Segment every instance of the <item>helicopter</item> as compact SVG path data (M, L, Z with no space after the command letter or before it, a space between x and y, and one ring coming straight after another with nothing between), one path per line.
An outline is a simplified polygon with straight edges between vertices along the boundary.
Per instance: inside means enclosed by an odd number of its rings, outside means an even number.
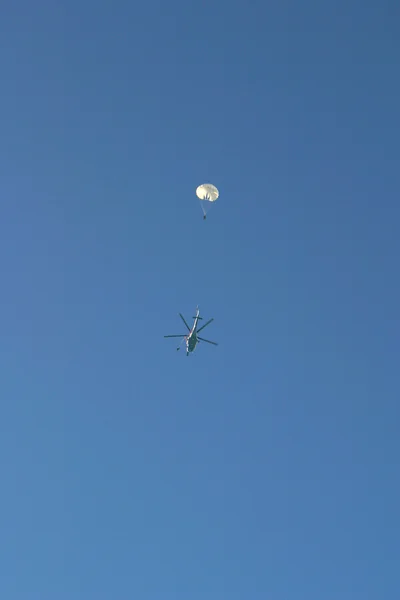
M199 306L196 309L196 315L193 317L194 321L192 328L190 328L185 319L181 313L178 313L189 332L188 334L167 335L163 337L166 338L176 337L183 338L181 344L177 347L177 351L179 351L182 343L184 340L186 343L186 356L187 356L194 351L199 341L205 342L217 346L218 344L212 341L205 339L197 335L214 320L213 318L208 321L198 329L198 322L203 319L200 316Z

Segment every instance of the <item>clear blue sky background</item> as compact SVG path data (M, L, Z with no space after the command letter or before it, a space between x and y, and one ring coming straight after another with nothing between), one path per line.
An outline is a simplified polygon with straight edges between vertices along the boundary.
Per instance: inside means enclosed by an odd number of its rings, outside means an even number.
M298 600L399 599L400 530L399 223L400 149L399 2L234 1L164 2L22 0L3 2L0 11L1 130L0 135L1 398L0 597L6 600L165 600ZM182 332L178 311L191 318L198 303L205 318L215 318L206 335L220 346L203 345L187 359L164 334ZM219 186L221 195L204 223L195 187L208 180Z

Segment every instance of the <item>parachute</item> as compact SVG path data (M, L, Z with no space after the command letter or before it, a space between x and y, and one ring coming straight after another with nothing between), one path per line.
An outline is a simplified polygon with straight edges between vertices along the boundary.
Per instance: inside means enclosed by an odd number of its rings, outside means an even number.
M214 185L210 184L203 184L198 186L196 190L196 194L200 201L204 216L204 220L206 218L206 214L212 203L218 199L219 195L219 191Z

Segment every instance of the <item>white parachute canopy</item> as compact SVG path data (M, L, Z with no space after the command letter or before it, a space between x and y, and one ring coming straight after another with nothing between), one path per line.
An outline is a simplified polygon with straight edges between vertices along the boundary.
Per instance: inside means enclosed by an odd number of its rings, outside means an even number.
M219 191L214 185L210 184L203 184L198 186L196 190L196 194L201 202L201 206L205 217L206 214L211 204L217 200L219 196Z

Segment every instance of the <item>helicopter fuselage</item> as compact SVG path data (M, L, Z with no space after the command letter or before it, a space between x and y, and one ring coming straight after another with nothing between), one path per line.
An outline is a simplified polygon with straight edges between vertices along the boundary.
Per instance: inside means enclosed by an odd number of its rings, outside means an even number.
M197 335L197 331L198 315L197 317L196 315L194 324L192 328L192 329L186 339L186 346L187 354L193 352L195 349L197 345L198 341Z

